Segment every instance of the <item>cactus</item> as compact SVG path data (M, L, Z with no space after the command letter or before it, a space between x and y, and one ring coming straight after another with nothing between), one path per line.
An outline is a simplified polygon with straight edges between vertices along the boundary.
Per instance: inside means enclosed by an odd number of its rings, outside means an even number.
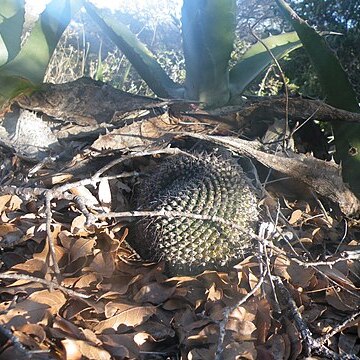
M165 260L168 273L174 275L196 274L206 269L213 270L222 270L227 269L239 261L251 246L250 230L254 230L258 216L257 203L255 193L242 169L233 159L211 154L198 153L191 156L181 155L176 155L163 161L158 167L138 184L137 205L137 210L168 211L170 216L144 218L137 223L135 236L131 244L143 259L152 261ZM185 214L192 214L201 215L203 219L194 218ZM180 212L185 216L179 216Z

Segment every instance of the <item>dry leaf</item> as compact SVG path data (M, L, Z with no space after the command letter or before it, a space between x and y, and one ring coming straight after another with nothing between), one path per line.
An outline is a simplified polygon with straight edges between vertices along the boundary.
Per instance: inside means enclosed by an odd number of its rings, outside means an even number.
M290 259L284 255L281 255L277 256L274 262L274 274L280 276L286 280L290 280L291 277L287 271L290 264Z
M109 302L106 307L105 313L108 319L99 322L94 328L97 333L100 333L107 329L113 328L115 331L121 325L125 325L130 327L134 327L139 325L146 321L148 318L156 313L156 307L152 306L144 306L115 303ZM115 313L117 315L110 315Z
M102 252L98 252L95 256L88 269L85 270L88 270L93 271L98 274L104 277L111 277L115 269L115 263L113 258L107 254L106 254Z
M287 271L290 277L292 285L295 287L300 287L304 289L308 287L310 282L316 272L315 268L302 266L292 261L287 269Z
M324 275L335 281L337 283L347 287L351 289L356 289L355 285L346 276L340 271L334 267L332 267L324 265L318 265L317 268Z
M48 272L48 267L46 263L44 261L40 260L34 258L29 260L24 263L21 263L16 265L11 268L12 271L18 272L22 272L26 273L31 274L34 276L40 276L42 279Z
M246 342L241 342L239 343L235 342L230 344L226 346L223 352L223 358L226 359L233 360L242 359L253 360L257 359L257 352L254 343L252 342L244 341Z
M12 195L3 195L1 196L0 197L0 213L1 213L6 209L7 205L8 204L10 200Z
M351 312L356 309L360 306L360 298L356 294L352 294L346 291L339 288L330 287L326 289L326 300L330 305L339 310L345 312Z
M107 334L105 335L99 335L99 337L103 343L104 348L108 350L113 356L117 356L121 359L125 358L138 359L139 357L139 348L134 341L134 334Z
M68 339L62 340L62 342L65 349L66 355L66 360L81 360L83 355L86 359L97 360L111 360L111 355L107 351L85 341Z
M290 225L294 225L297 221L301 219L302 215L302 211L298 209L294 211L291 215L290 220L289 218L289 223Z
M15 210L19 210L20 209L23 202L23 200L19 197L16 195L12 195L10 199L9 205L9 209L13 211Z
M17 232L18 230L18 228L13 224L8 223L6 224L0 224L0 236L2 237L12 232Z
M359 338L355 335L350 334L342 332L340 335L339 340L338 346L339 348L339 354L342 355L356 355L359 353L360 347L358 343L357 345L358 339Z
M66 303L66 299L63 293L59 290L50 291L48 290L44 290L36 292L35 292L30 295L28 299L41 304L45 304L49 306L49 310L50 310L52 314L57 314L62 306Z
M38 324L42 324L47 325L48 321L47 320L49 316L49 311L50 306L46 304L34 302L28 299L22 301L17 304L16 308L10 309L6 314L0 315L0 323L6 325L8 327L14 326L16 328L24 325L27 323Z
M232 337L237 341L251 340L254 339L253 334L256 330L256 327L254 323L249 321L239 321L236 319L230 317L225 329L233 331Z
M72 245L70 249L70 256L71 262L75 261L81 257L84 257L89 256L93 254L93 250L95 243L95 239L89 238L77 238Z
M66 182L72 179L73 177L73 175L69 173L57 173L57 174L49 176L50 177L43 178L43 182L45 186L52 186L57 184L61 184Z
M213 283L208 291L207 298L207 300L212 301L214 301L221 300L223 296L223 291L222 293L221 288L219 291L216 287L216 285L217 284Z
M71 232L73 235L84 236L84 237L88 235L89 233L89 232L86 226L86 217L82 214L79 216L78 216L72 221L71 226Z
M46 338L46 333L41 325L35 324L24 324L23 326L19 327L19 329L18 330L29 335L30 335L36 339L38 343L42 343Z
M142 287L139 291L134 297L134 300L138 303L146 303L148 302L157 305L163 303L173 295L175 291L175 287L171 287L167 286L157 283L152 283Z
M92 208L98 205L99 205L98 201L95 196L91 193L91 191L84 186L80 186L70 189L70 191L72 194L80 197L83 198L86 203L86 205Z

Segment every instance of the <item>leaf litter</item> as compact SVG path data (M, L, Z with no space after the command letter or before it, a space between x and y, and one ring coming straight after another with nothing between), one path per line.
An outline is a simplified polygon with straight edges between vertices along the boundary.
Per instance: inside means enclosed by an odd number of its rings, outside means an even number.
M359 333L360 307L359 224L331 208L330 202L325 202L326 209L313 199L292 199L278 193L263 199L263 206L275 220L268 235L254 234L257 250L250 253L229 272L206 271L196 276L181 276L170 278L165 274L163 263L152 264L142 262L126 242L131 215L120 217L112 216L112 212L129 211L128 203L135 177L124 180L121 175L135 170L135 176L164 152L154 147L118 163L120 142L106 160L106 175L98 170L104 163L104 157L87 148L82 154L84 159L89 157L93 164L73 174L65 167L59 171L49 168L44 175L40 172L32 181L38 192L25 191L18 175L30 166L18 159L12 162L13 181L9 182L17 191L9 191L0 196L0 232L1 258L0 289L0 359L14 358L49 359L256 359L338 358L356 358L360 350ZM165 121L163 114L160 120L152 119L150 129L157 128L154 139L170 125L178 131L180 127ZM55 185L62 191L50 193L51 222L42 198ZM138 137L134 146L145 146ZM100 139L95 144L101 147Z

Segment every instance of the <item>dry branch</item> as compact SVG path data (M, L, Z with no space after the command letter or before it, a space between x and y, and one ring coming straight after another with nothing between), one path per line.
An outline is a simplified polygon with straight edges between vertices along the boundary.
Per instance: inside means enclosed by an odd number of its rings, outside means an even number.
M0 273L0 279L7 280L24 280L45 285L50 290L54 289L58 289L70 296L86 299L92 297L89 295L83 294L67 288L55 282L32 276L24 274L8 273Z
M18 352L22 355L24 359L32 359L32 355L30 351L26 349L22 343L19 340L13 333L11 333L13 332L2 325L0 327L0 334L6 337L14 346Z
M356 355L339 355L325 346L322 341L314 338L307 325L302 318L301 314L298 309L294 300L280 278L281 277L276 276L272 276L275 285L278 292L278 296L284 307L286 307L289 313L290 320L294 321L295 324L300 333L304 343L306 347L307 356L311 356L313 352L318 355L323 356L330 359L337 360L360 360Z
M125 113L142 109L154 109L169 106L171 113L177 116L184 114L204 118L208 116L219 123L224 122L236 128L238 124L246 120L254 121L284 117L284 109L288 108L289 119L296 121L302 121L316 114L315 120L331 122L338 121L353 122L360 123L360 114L346 111L331 106L322 101L300 97L290 97L286 107L286 97L250 97L242 101L241 105L230 106L224 109L215 110L210 112L190 112L189 101L169 100L162 100L125 93L104 83L87 78L82 78L75 81L63 84L45 84L41 90L29 96L22 95L15 100L21 108L40 112L59 119L70 121L83 125L93 125L103 122L109 122L115 117ZM79 99L74 103L73 98Z
M338 165L333 162L328 162L300 154L291 154L291 158L284 154L276 155L267 153L261 150L261 145L259 142L242 140L234 137L225 137L200 134L182 133L184 135L203 140L208 141L224 146L238 154L252 158L266 166L290 177L302 182L319 194L338 204L345 215L352 216L358 215L360 210L360 201L350 190L343 181L340 175L341 169Z

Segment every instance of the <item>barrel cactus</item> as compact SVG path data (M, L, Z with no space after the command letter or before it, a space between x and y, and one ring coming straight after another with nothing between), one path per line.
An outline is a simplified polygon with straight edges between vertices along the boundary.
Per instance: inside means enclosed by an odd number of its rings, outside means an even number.
M166 159L153 171L138 184L137 199L137 210L166 211L166 216L147 217L143 218L137 223L135 235L131 244L143 259L152 261L165 260L168 273L174 275L196 274L206 269L213 270L225 270L240 260L251 245L250 231L254 229L258 217L257 200L254 191L242 169L230 156L226 157L212 154L196 153L190 156L184 155L176 155Z

